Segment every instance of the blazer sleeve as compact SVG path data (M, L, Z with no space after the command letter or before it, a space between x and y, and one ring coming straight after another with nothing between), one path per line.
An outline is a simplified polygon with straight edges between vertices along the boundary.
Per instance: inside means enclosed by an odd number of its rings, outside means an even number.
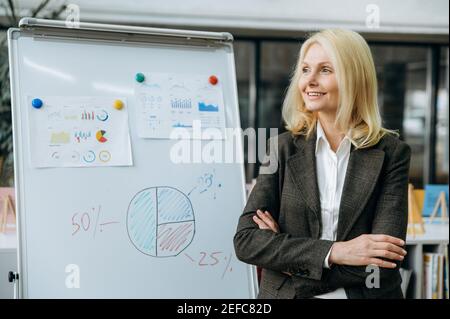
M333 242L331 241L294 237L286 233L275 233L270 230L261 230L252 219L258 209L269 211L275 220L278 221L280 206L280 172L281 168L278 153L278 138L270 138L269 143L269 153L265 158L261 166L259 175L238 223L237 231L234 237L234 245L237 258L244 262L276 271L286 271L298 276L307 277L311 279L321 280L324 260ZM272 169L274 164L276 169Z
M408 179L411 151L410 147L405 142L399 142L391 157L381 189L372 225L372 234L383 234L393 236L401 239L406 240L407 225L408 219ZM328 283L333 287L344 287L365 285L366 277L373 272L366 272L366 266L357 266L333 265L330 270L328 276ZM380 284L387 282L397 274L402 262L400 261L394 261L397 265L395 269L380 268Z

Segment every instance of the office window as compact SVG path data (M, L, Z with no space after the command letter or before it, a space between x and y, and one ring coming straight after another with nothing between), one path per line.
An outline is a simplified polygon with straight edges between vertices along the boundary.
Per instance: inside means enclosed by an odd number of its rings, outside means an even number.
M258 120L258 126L262 128L266 128L266 136L269 137L269 128L279 128L279 133L285 131L282 121L281 112L283 100L288 87L290 78L294 70L297 60L300 47L300 42L275 42L263 41L261 45L260 73L259 90Z
M234 46L235 64L237 81L238 99L240 116L241 128L244 130L255 127L256 107L255 98L255 43L250 41L235 41ZM248 139L244 137L243 149L244 147L244 163L246 179L246 183L250 183L255 174L255 164L249 163L248 159L249 155L249 152L256 150L256 145L249 145Z
M423 188L423 176L426 122L425 120L427 104L426 80L427 56L427 48L418 46L403 46L377 45L373 44L371 48L375 63L377 73L379 88L379 98L380 110L384 127L392 129L398 130L402 139L410 145L412 149L410 171L410 180L416 188Z
M251 119L250 104L250 88L251 66L253 62L253 58L254 44L248 41L234 41L234 47L235 63L236 71L238 95L239 107L240 114L241 126L244 129L251 127L254 120Z
M439 87L437 101L437 107L436 146L436 183L443 184L448 184L449 160L449 98L449 46L441 48L440 52Z
M379 105L384 127L396 130L400 133L400 138L409 144L412 150L409 181L417 188L424 188L425 146L427 142L425 133L427 129L426 118L429 106L429 100L427 94L427 60L429 47L424 45L399 45L375 44L370 45L374 59L378 79ZM269 137L269 128L278 128L280 133L285 131L281 115L282 104L290 78L294 69L301 43L294 41L264 41L258 42L243 42L238 45L247 47L242 49L243 58L237 59L237 67L243 67L238 72L238 78L239 98L241 110L241 121L244 129L248 123L261 128L266 128L266 137ZM443 183L448 183L448 46L441 48L441 61L437 116L436 173L436 182ZM249 101L252 71L257 87L258 95L257 104L254 110ZM247 54L255 58L259 69L251 71L251 59L244 58ZM246 175L256 177L257 168ZM250 76L250 82L245 76Z

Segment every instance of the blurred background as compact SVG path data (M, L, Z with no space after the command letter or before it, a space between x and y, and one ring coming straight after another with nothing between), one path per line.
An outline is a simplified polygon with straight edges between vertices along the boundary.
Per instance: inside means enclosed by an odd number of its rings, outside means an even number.
M281 106L300 47L308 33L330 27L348 28L361 33L369 43L375 60L379 84L379 102L385 127L399 130L402 137L412 148L410 179L416 188L423 188L424 184L435 183L448 184L448 130L449 2L445 0L431 0L427 2L412 0L341 0L337 1L327 0L318 1L302 0L257 0L213 2L198 0L183 1L179 0L151 1L127 0L66 1L56 0L0 0L0 186L14 186L13 170L9 81L7 45L5 40L7 28L17 25L20 17L29 16L66 20L67 16L78 10L80 21L211 31L225 31L233 34L241 121L242 128L265 128L278 127L280 133L284 131L281 115ZM246 179L249 184L257 175L258 164L245 163ZM246 157L248 147L244 145Z

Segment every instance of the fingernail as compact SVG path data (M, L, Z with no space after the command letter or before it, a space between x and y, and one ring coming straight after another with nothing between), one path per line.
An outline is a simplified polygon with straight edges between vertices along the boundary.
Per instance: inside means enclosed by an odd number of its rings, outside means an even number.
M397 265L394 263L391 264L392 267L396 267Z
M400 243L402 244L400 245L405 245L405 243L402 239Z
M405 250L403 250L403 254L406 255L407 253L407 251Z

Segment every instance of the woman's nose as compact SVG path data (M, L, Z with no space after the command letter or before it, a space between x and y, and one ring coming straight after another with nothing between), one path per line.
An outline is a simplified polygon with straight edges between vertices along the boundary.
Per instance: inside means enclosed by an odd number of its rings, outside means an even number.
M318 85L317 81L315 76L310 76L308 79L308 86L314 87Z
M313 86L317 85L316 73L314 72L310 72L307 76L307 83L309 86Z

